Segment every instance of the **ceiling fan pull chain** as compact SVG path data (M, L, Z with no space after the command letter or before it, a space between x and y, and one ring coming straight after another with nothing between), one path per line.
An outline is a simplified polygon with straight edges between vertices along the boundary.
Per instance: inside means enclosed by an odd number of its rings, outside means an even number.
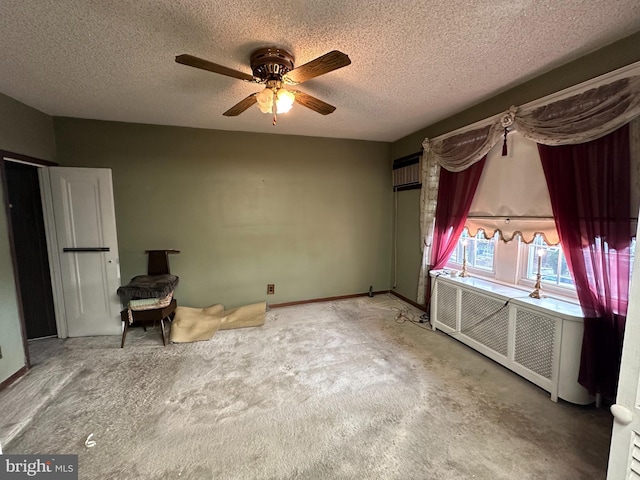
M277 120L277 106L276 102L277 94L277 89L273 87L272 107L273 118L272 123L273 126L276 126Z

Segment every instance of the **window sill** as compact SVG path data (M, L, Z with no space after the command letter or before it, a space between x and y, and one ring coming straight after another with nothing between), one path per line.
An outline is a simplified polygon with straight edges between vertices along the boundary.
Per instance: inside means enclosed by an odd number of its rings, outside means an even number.
M481 279L486 281L492 283L520 290L528 294L532 292L535 287L535 281L523 278L520 278L517 284L502 281L495 279L495 271L491 271L479 269L472 267L468 267L467 270L472 277ZM542 294L545 298L552 298L557 300L574 304L579 306L579 301L575 292L570 290L566 291L561 287L550 286L543 283L541 288ZM460 272L463 265L450 262L444 268L437 271L442 272Z
M575 289L564 288L553 285L548 285L543 282L541 285L541 290L544 295L579 305L579 301ZM535 281L524 278L520 278L518 285L520 288L529 289L531 292L535 287Z
M496 274L494 270L487 270L471 266L467 266L467 270L469 274L483 278L491 279L493 282ZM455 271L462 272L462 264L451 263L447 263L443 270L450 271Z
M489 293L503 296L522 304L549 311L553 311L566 318L572 320L582 320L583 316L582 310L576 299L564 298L558 295L547 295L543 288L542 298L538 299L528 297L532 290L521 285L515 285L473 275L468 277L460 277L455 275L450 275L451 270L447 268L440 270L432 270L430 273L433 278L441 277L454 282L467 285Z

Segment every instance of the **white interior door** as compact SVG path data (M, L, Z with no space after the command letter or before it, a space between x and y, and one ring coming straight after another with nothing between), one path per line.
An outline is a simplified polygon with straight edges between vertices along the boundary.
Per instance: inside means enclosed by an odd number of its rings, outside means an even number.
M616 402L611 408L614 417L614 421L607 476L607 480L640 480L640 396L639 392L640 378L640 254L636 254L633 266L633 272L629 295L629 302L623 347L621 367Z
M48 171L53 219L55 231L57 263L59 267L60 290L64 305L63 312L68 337L121 334L122 324L119 316L120 304L116 291L120 284L120 274L111 169L50 167Z

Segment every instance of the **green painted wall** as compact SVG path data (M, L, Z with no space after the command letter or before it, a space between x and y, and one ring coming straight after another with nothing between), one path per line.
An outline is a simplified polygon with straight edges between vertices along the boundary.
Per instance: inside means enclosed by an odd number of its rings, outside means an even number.
M44 160L54 161L55 156L55 139L53 131L53 121L50 116L0 93L0 149L33 157Z
M422 150L422 141L426 138L432 138L504 111L512 105L521 105L622 67L640 60L640 32L628 37L544 74L493 97L457 114L424 128L393 143L391 149L393 160ZM414 266L420 263L420 251L407 255L414 255L414 259L404 258L397 268L397 285L410 285L416 277L413 295L404 295L413 300L416 298L417 279ZM416 206L406 206L410 210L398 217L400 235L413 236L417 226L413 225L413 217L411 213L415 210ZM397 242L410 244L411 239L399 238Z
M2 351L0 362L0 382L4 381L25 365L25 360L19 316L18 304L8 231L8 226L5 205L5 192L0 181L0 190L3 200L0 210L0 347ZM55 159L55 145L52 120L49 116L1 94L0 95L0 149L48 160Z
M122 276L123 282L146 271L145 249L175 248L183 252L170 258L172 272L180 276L180 285L176 293L180 305L199 306L221 303L230 307L264 300L275 303L366 292L371 284L376 289L388 289L390 276L392 201L390 147L388 143L208 130L59 118L54 118L58 161L63 166L108 167L112 169ZM275 284L275 295L265 295L268 282Z

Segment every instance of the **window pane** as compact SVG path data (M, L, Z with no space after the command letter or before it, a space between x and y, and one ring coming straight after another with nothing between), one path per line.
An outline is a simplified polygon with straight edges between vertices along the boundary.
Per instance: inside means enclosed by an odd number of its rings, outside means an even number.
M560 269L560 284L564 286L573 286L574 282L570 273L566 259L564 255L562 255Z
M548 247L540 247L537 252L544 252L541 261L541 280L552 283L558 284L559 273L558 270L560 252L558 248Z
M474 240L468 236L468 230L465 228L462 233L452 254L448 262L456 263L461 265L463 260L463 241L467 238L467 262L469 255L469 240Z
M466 242L466 256L467 266L490 271L494 271L494 263L495 245L496 237L489 239L486 238L484 232L480 232L474 237L469 237L467 229L465 229L457 243L456 247L449 260L449 261L462 266L464 254L464 247L463 242Z
M630 247L630 252L629 250L630 258L630 279L632 278L634 262L636 245L636 238L633 238Z
M451 257L450 257L449 261L455 263L461 263L461 257L462 255L461 250L461 245L459 240L458 242L452 253Z
M492 271L494 267L494 261L495 243L493 239L489 240L485 239L483 234L482 238L476 238L475 244L476 250L475 248L474 266Z
M526 277L531 280L536 280L538 271L538 258L541 253L540 264L540 270L541 280L543 283L572 288L574 283L569 271L565 256L559 246L548 246L541 235L536 235L535 239L528 247L528 257Z

